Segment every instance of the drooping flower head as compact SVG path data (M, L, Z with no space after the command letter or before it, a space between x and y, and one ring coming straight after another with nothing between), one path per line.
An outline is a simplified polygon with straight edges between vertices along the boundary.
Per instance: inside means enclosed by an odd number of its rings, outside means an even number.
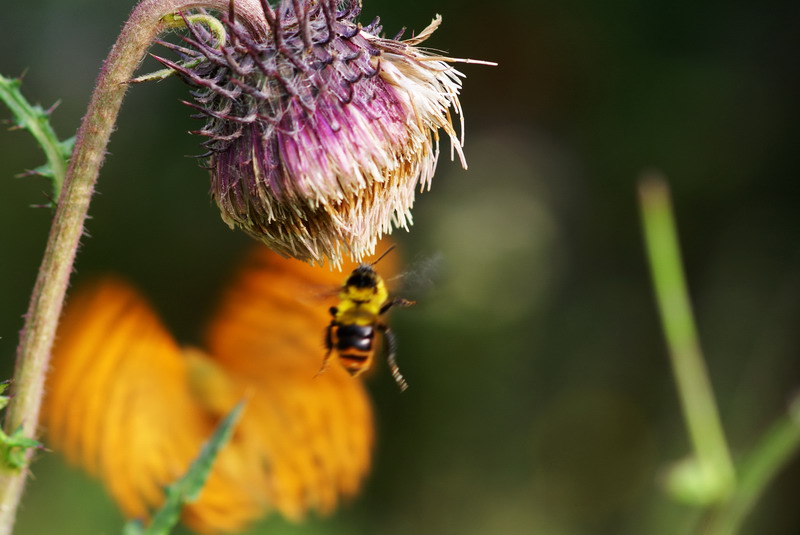
M356 21L360 8L360 0L338 5L335 0L283 0L275 7L261 0L265 21L263 35L255 35L236 19L234 9L223 19L228 35L222 44L200 25L189 24L191 49L174 46L186 60L182 64L161 60L194 87L192 104L208 122L198 133L207 138L212 195L228 225L239 227L282 254L304 260L340 262L343 252L358 259L372 252L379 237L397 227L408 228L416 189L429 189L439 153L439 129L450 138L451 156L457 154L464 168L463 143L454 126L451 112L461 114L459 95L462 74L449 65L452 60L417 47L435 31L441 20L438 16L417 37L384 39L378 19L364 27Z

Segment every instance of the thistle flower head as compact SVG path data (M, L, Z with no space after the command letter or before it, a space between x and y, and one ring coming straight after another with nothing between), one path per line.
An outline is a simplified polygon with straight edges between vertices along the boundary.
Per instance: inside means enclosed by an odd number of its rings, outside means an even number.
M182 64L158 58L194 87L192 105L207 122L197 133L206 137L211 177L211 193L228 225L238 227L282 254L304 260L340 262L343 252L357 259L373 252L378 239L396 227L407 228L412 221L410 212L417 188L424 190L430 187L439 152L439 129L450 137L451 158L455 152L465 168L462 145L450 112L461 113L458 97L462 74L449 65L452 60L417 47L431 35L442 20L438 17L416 37L384 39L377 19L366 27L356 22L361 3L356 0L338 6L335 0L283 0L275 7L261 0L265 22L263 35L255 35L235 17L234 9L223 19L228 35L225 43L220 43L200 25L189 24L191 49L170 45L184 57Z

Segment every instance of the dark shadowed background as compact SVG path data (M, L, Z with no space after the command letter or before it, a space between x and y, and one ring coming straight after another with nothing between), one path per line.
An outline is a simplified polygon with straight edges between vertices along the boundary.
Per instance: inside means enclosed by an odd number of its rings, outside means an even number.
M742 453L780 413L800 383L800 213L798 209L800 50L800 10L795 2L679 2L498 0L494 2L365 0L364 20L380 15L389 36L404 26L420 31L439 12L445 23L427 44L456 56L498 61L499 67L460 66L467 75L462 101L467 117L467 172L443 157L430 193L418 197L412 233L398 232L410 268L440 257L439 268L414 308L394 313L402 369L412 388L401 396L385 369L371 378L379 429L375 468L362 495L329 520L312 519L298 528L273 517L252 533L289 534L684 534L694 510L670 501L658 488L659 472L689 449L654 305L640 235L634 183L642 170L658 168L668 176L673 189L688 276L708 364L734 453ZM135 87L128 93L92 205L73 283L110 270L129 277L145 292L183 341L196 341L221 285L251 241L224 226L209 199L207 173L186 156L200 152L189 110L178 103L187 91L178 80ZM52 119L62 138L76 130L102 61L133 4L126 0L30 0L2 6L0 72L10 77L25 72L25 96L46 106L62 100ZM29 206L43 203L48 186L44 179L13 177L44 160L27 133L0 131L0 354L4 377L10 377L17 337L46 238L51 211ZM101 488L53 454L42 454L22 507L18 531L20 535L118 533L123 521ZM783 472L746 526L749 533L792 535L800 532L800 464ZM158 68L149 60L141 72Z

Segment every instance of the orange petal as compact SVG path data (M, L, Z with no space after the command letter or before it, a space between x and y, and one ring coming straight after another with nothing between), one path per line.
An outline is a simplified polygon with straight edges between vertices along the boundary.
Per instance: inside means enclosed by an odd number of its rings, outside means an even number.
M142 517L163 498L162 488L184 472L212 427L191 396L186 383L186 365L178 347L147 304L132 290L120 281L109 279L75 295L65 313L54 354L42 419L53 447L101 478L127 516Z

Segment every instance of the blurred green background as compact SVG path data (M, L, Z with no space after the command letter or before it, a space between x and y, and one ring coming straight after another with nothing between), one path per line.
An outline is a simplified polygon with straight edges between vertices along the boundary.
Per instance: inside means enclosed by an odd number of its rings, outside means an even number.
M796 2L677 2L500 0L492 2L366 0L364 20L380 15L389 36L404 26L420 30L439 12L445 23L427 44L458 56L498 61L499 67L460 66L467 75L462 102L467 115L467 173L443 157L431 192L418 197L412 233L397 233L409 262L442 255L442 270L417 307L393 314L401 346L400 365L412 388L400 396L388 373L375 374L372 381L379 431L374 470L362 495L330 520L313 519L298 528L272 517L253 534L686 534L695 510L668 500L656 483L664 468L689 450L644 261L634 184L641 171L656 167L670 177L689 281L708 364L734 454L742 454L780 413L800 382L800 212L798 208L800 51L800 10ZM187 91L177 79L133 88L128 95L102 171L76 267L74 283L108 270L126 275L142 288L183 341L196 341L224 279L251 241L224 225L209 200L207 173L186 156L200 152L189 110L178 103ZM3 2L0 71L9 77L26 71L25 96L46 106L62 101L52 120L62 138L76 129L102 61L134 3L90 0ZM4 377L10 377L17 337L46 238L51 212L29 206L46 202L47 182L38 178L17 179L13 176L44 161L28 133L0 131L0 352ZM53 454L43 454L23 503L17 532L22 535L119 533L122 521L101 488ZM783 471L745 527L748 533L792 535L800 532L800 464Z

